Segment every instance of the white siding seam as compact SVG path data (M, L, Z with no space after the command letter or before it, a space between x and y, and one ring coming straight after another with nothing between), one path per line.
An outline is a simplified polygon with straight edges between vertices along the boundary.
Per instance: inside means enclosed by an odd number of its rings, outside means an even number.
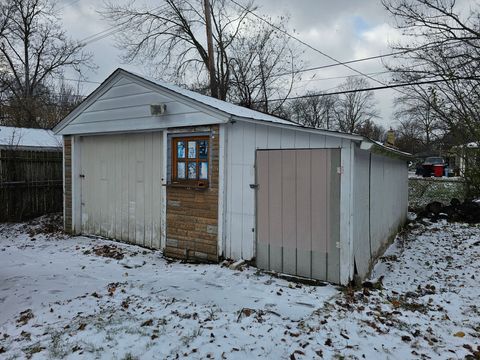
M66 199L65 174L66 170L65 169L65 143L63 140L63 146L62 144L63 149L62 156L62 173L63 181L62 185L63 193L63 226L65 230L66 224ZM71 157L71 162L73 161ZM73 223L73 218L72 221Z
M217 136L219 136L219 157L218 194L218 239L217 250L219 258L225 254L224 247L225 249L224 222L226 221L225 210L225 188L226 190L225 181L225 171L226 173L225 159L226 145L227 141L225 128L225 124L219 124L219 132Z
M354 175L355 169L355 156L354 152L355 148L355 144L351 141L349 141L350 155L350 177L349 181L350 185L350 193L349 200L350 198L349 209L349 215L350 213L349 222L349 259L350 257L349 266L349 273L350 279L353 279L354 269L354 208L354 185L355 173Z
M160 184L162 188L161 191L161 218L160 222L161 232L161 237L160 248L164 251L166 244L166 212L167 204L166 191L166 187L162 185L168 182L167 176L168 168L169 164L168 163L168 130L163 131L162 152L162 161L163 165L161 170L162 172L163 184Z

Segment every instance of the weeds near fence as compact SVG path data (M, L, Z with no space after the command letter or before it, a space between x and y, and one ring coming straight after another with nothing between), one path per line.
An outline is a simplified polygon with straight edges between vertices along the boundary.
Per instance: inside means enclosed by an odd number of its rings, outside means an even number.
M444 179L432 178L409 178L409 207L414 210L424 208L429 203L436 201L440 202L446 205L450 204L451 199L455 198L463 201L466 196L466 185L464 180L460 178L451 179L449 178Z

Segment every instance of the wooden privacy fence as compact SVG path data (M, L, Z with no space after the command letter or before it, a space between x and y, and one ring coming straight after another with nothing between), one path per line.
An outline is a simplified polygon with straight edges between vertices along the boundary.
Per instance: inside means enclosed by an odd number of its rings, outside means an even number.
M11 221L19 221L49 213L62 211L63 201L62 150L48 149L35 150L0 148L0 222Z

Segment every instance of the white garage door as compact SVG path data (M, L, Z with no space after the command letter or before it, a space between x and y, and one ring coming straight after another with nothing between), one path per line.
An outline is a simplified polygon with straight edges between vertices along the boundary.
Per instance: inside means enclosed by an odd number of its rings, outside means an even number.
M160 248L161 240L161 233L162 149L162 132L149 133L95 136L83 137L81 141L81 173L82 233L102 236L154 248Z

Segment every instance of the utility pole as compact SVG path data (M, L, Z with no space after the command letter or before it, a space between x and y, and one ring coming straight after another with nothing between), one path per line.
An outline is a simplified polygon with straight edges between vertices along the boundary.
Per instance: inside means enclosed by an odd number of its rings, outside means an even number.
M210 0L204 0L205 15L206 25L206 29L208 52L208 64L210 80L210 84L211 96L215 98L219 98L217 82L216 83L215 66L214 57L213 42L211 22L210 4Z

